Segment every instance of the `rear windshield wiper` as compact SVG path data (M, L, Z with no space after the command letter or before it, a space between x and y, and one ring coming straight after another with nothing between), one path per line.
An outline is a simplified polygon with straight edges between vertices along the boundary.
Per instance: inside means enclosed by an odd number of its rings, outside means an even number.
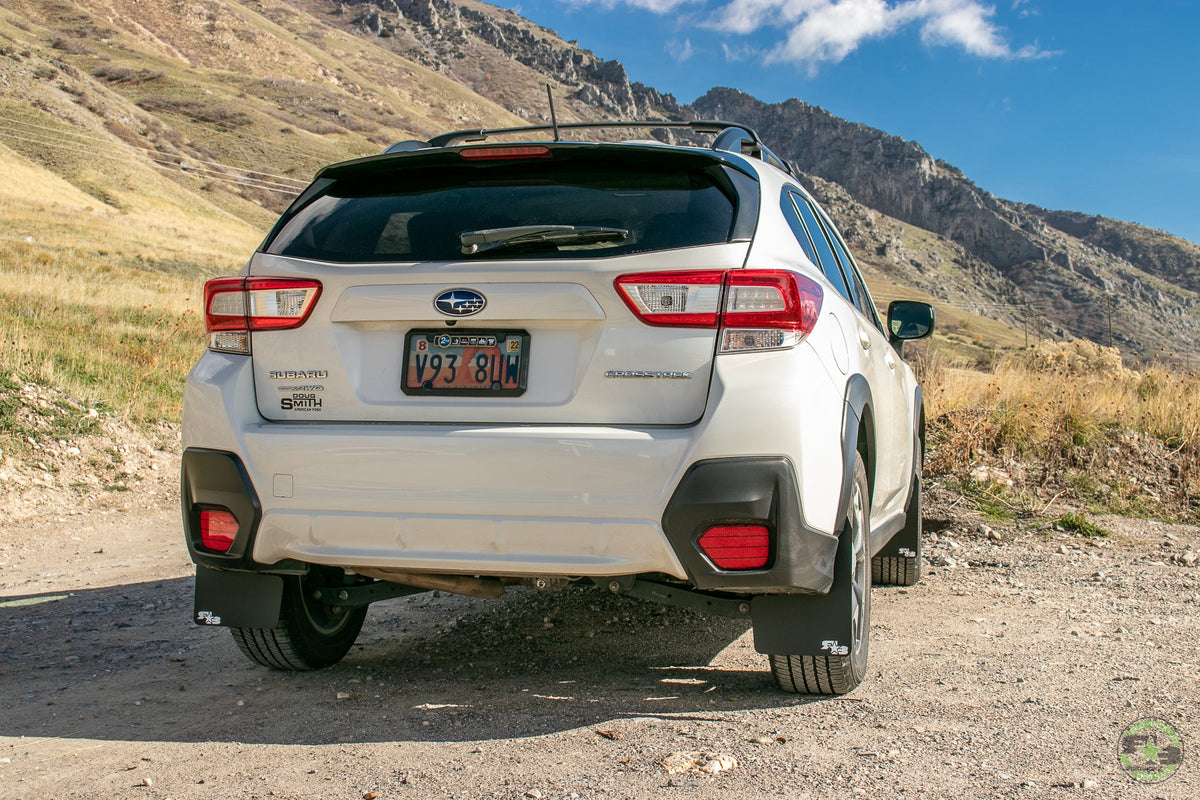
M464 255L473 255L501 248L534 245L544 243L552 245L583 245L624 240L630 231L622 228L595 226L551 225L517 226L463 232L460 236L461 250Z

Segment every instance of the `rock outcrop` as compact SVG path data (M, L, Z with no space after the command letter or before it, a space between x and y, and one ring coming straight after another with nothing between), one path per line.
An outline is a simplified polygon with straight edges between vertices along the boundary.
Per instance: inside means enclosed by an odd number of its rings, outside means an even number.
M1200 304L1200 247L1139 226L1005 201L976 186L960 170L926 152L919 144L843 119L796 99L769 105L735 89L715 88L685 107L673 97L631 80L620 62L606 60L511 12L471 0L342 0L334 17L352 29L456 80L532 123L549 120L545 86L551 85L560 120L720 118L736 120L756 129L773 150L808 175L827 183L817 190L833 200L830 210L860 253L894 280L997 319L1024 324L1036 314L1040 331L1116 344L1130 357L1144 357L1159 351L1200 352L1200 322L1189 312ZM942 243L933 249L907 246L890 218L938 235ZM292 0L297 3L328 8L328 0Z
M460 4L450 0L342 0L341 9L361 33L383 38L395 37L399 30L409 33L417 44L417 60L451 75L468 72L474 66L470 51L481 46L493 48L509 59L553 80L568 90L568 98L597 117L620 118L679 116L679 106L672 96L630 80L622 63L599 58L591 52L563 41L553 31L534 24L510 12L479 4Z

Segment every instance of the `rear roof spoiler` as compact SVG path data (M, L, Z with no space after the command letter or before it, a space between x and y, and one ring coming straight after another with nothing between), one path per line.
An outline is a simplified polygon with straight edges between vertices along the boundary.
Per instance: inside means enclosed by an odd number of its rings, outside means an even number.
M435 136L427 141L413 140L398 142L385 150L384 154L459 146L463 144L483 142L493 137L529 133L552 132L556 141L561 141L560 131L567 130L644 129L688 129L694 133L716 135L712 149L756 158L772 165L796 177L790 164L773 153L763 144L754 130L741 124L714 120L699 120L690 122L652 120L648 121L577 122L490 129L459 130Z

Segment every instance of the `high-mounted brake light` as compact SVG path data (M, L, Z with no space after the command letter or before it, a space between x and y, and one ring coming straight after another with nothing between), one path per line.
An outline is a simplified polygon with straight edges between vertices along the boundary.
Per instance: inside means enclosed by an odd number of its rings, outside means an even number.
M552 154L548 147L541 146L501 146L468 148L460 151L460 156L465 159L474 161L527 159L538 158L551 158Z
M722 525L711 527L702 534L697 541L698 546L714 565L722 570L743 570L764 568L768 563L770 555L770 540L768 527L761 525Z
M250 332L291 329L303 325L320 295L321 283L311 280L268 278L220 278L207 282L204 291L205 318L209 349L222 352L245 354L250 352Z
M614 282L619 294L636 316L646 324L661 326L719 328L720 352L733 352L788 348L812 331L820 312L824 296L820 285L808 278L787 270L714 270L631 274L618 277Z
M206 549L216 552L225 553L230 549L238 530L238 522L235 516L227 510L221 509L201 509L199 516L199 524L202 544Z

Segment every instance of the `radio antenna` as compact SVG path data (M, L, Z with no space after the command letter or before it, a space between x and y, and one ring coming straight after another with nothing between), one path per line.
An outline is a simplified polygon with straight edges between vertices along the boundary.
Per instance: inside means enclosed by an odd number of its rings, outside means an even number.
M560 137L551 87L550 83L546 83L546 88L550 112L554 141L556 142L560 141Z

